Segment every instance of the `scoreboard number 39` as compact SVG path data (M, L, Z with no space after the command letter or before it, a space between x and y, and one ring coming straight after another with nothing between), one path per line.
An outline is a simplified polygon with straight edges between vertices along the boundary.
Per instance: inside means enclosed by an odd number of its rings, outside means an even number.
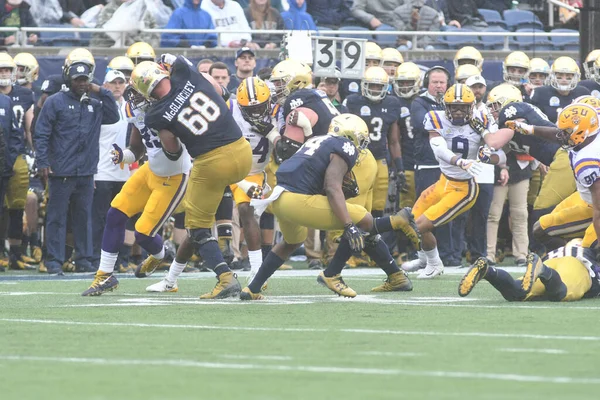
M335 76L335 70L338 54L337 49L341 41L340 54L341 78L354 79L361 79L364 73L365 62L364 49L366 40L356 39L330 38L321 37L316 39L314 63L314 74L317 76Z

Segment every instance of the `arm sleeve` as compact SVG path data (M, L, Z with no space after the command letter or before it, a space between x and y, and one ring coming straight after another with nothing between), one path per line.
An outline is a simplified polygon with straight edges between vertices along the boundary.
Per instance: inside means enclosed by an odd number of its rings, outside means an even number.
M36 155L36 160L39 168L46 168L50 166L49 164L48 153L49 142L54 122L56 117L56 113L54 105L56 98L49 98L45 103L40 112L35 127L35 134L33 138Z
M355 0L351 9L352 15L357 19L364 24L369 25L370 22L375 16L365 11L366 10L367 0Z
M100 87L100 98L102 102L102 124L112 124L116 123L120 120L120 116L118 108L116 103L113 97L111 92L107 89Z
M436 137L430 138L430 144L436 159L444 161L449 164L452 164L452 158L456 156L450 149L448 149L446 141L443 137L439 136L434 136Z
M183 34L171 33L163 33L161 37L161 47L177 47L182 39ZM171 16L165 28L166 29L179 29L183 28L181 21L180 13L176 9Z

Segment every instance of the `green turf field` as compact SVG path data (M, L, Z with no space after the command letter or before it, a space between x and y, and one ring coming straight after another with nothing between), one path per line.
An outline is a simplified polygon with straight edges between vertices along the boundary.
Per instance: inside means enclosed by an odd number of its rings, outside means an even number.
M346 282L360 293L356 299L341 299L315 283L316 271L280 271L270 282L267 301L250 303L235 301L200 301L196 296L210 290L216 281L209 272L183 276L178 294L145 294L144 287L161 279L160 275L141 280L123 277L118 291L94 298L81 298L80 293L87 288L91 280L80 275L73 279L52 280L32 274L26 277L43 280L19 279L14 275L0 274L0 399L216 399L220 400L339 399L436 399L599 399L600 377L597 371L600 345L600 299L571 303L507 303L485 282L480 283L469 297L463 300L456 295L462 269L433 281L415 281L414 292L372 295L368 292L384 278L378 270L366 269L345 271Z

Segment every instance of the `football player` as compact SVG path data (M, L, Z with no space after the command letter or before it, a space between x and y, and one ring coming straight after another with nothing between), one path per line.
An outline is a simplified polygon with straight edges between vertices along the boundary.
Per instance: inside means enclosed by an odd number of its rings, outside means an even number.
M3 214L4 218L8 217L8 240L10 248L9 255L9 269L31 269L29 264L36 263L35 259L22 254L23 218L29 183L29 169L25 158L27 142L32 149L31 125L33 118L33 91L15 83L18 69L11 56L6 53L0 53L0 92L10 97L12 101L12 111L17 129L26 135L22 138L13 138L18 145L16 160L12 167L13 173L9 180L6 190L6 205L8 212ZM4 228L0 237L0 243L4 243Z
M128 47L126 55L132 61L134 65L138 65L140 63L144 61L155 61L156 57L155 52L152 46L145 42L137 42Z
M523 85L527 83L530 66L530 59L523 51L514 51L509 54L502 63L503 81L517 87L523 93L524 90Z
M483 138L489 134L489 123L486 115L474 111L475 96L468 86L461 84L455 84L448 89L444 95L445 113L438 111L430 111L425 118L425 129L429 131L431 147L442 172L440 179L421 194L412 209L415 216L418 229L422 236L422 250L418 250L418 259L403 263L402 268L407 271L414 271L425 268L417 277L421 279L431 279L443 273L444 267L438 253L436 239L432 232L434 228L449 222L472 207L477 198L479 190L474 178L482 170L478 158L487 163L499 164L505 162L505 155L501 152L492 154L491 149L480 146Z
M185 201L185 224L188 235L180 246L171 268L183 269L192 255L198 251L206 266L216 273L218 282L211 292L201 295L200 299L215 299L237 295L241 289L236 277L225 262L216 240L211 233L217 209L221 201L225 187L241 181L249 175L253 160L251 146L244 137L223 97L228 97L228 92L208 75L199 73L190 61L183 57L164 54L161 58L161 65L151 62L144 62L137 65L132 74L132 87L151 103L145 117L146 125L158 132L164 154L173 162L187 157L183 152L185 147L194 159Z
M132 72L135 65L132 60L132 59L126 56L117 56L112 59L108 64L107 68L115 70L121 71L127 80L129 80Z
M120 250L125 240L126 225L130 217L142 213L135 224L135 238L138 244L149 253L148 258L136 268L135 275L140 278L151 275L161 263L164 257L163 239L157 233L182 200L188 181L188 173L191 167L190 155L182 148L182 156L176 160L169 159L162 149L161 143L157 133L149 128L144 122L145 112L150 103L130 86L126 90L125 97L127 101L125 113L131 127L131 133L128 148L122 149L113 143L112 159L115 164L133 164L146 153L148 160L126 182L120 192L113 200L107 214L101 250L101 255L99 268L91 285L82 295L93 296L116 289L119 281L113 274ZM178 290L175 286L171 291ZM134 57L136 61L140 58Z
M549 79L551 84L535 89L532 93L530 103L538 107L548 118L552 122L556 122L560 111L578 97L591 94L587 88L578 85L580 78L580 70L578 65L572 58L563 56L556 59L552 65Z
M388 150L394 163L395 175L399 181L398 185L402 187L405 183L404 168L400 144L400 137L398 121L398 117L401 113L400 101L394 96L387 96L387 89L389 78L385 70L381 67L371 67L366 70L361 83L361 95L355 94L345 99L344 103L348 108L349 112L358 116L366 122L370 133L369 149L377 160L378 170L373 196L372 213L375 217L382 217L388 193L388 169L387 160Z
M580 81L580 85L586 87L591 93L594 97L600 98L600 75L597 73L600 69L600 62L596 63L600 55L600 50L597 49L590 52L587 56L583 64L585 75L585 80Z
M531 90L549 84L548 79L550 72L550 67L548 63L544 60L540 58L534 58L530 60L529 83L525 85L528 93L531 93Z
M393 89L393 79L396 75L397 68L404 62L404 60L401 54L397 49L393 48L386 48L382 50L382 59L381 66L386 72L390 78L390 83L388 89L388 94L394 94Z
M283 263L286 258L305 241L307 233L307 228L344 231L337 251L327 269L319 274L317 281L340 296L355 297L357 293L346 285L341 276L341 270L352 253L358 253L364 249L388 275L388 283L398 287L409 279L397 266L391 256L387 247L378 234L386 231L401 230L418 246L419 238L409 211L404 209L395 215L383 218L375 218L362 206L347 203L345 199L357 195L357 186L351 172L362 152L368 145L369 139L368 127L360 118L351 114L343 114L333 119L327 134L310 138L299 151L281 165L277 172L277 185L268 200L252 200L251 204L259 210L270 204L279 221L284 240L276 245L265 259L256 276L240 294L241 300L260 300L264 298L260 293L262 285ZM363 231L369 233L365 238Z
M33 89L33 82L37 81L39 74L39 65L36 59L32 54L28 53L17 53L13 59L18 68L17 73L16 83L29 89Z
M455 72L455 82L464 84L467 79L472 76L476 76L481 74L481 71L475 66L471 64L465 64L458 67Z
M400 131L400 146L402 154L406 184L400 197L400 207L412 207L415 200L415 183L414 170L415 166L414 151L414 138L412 130L410 110L412 101L418 96L422 81L420 68L415 64L411 62L405 62L397 69L393 85L394 91L400 102L400 114L398 120Z
M600 293L600 268L597 263L594 251L584 248L575 240L549 254L548 258L543 261L535 253L530 253L527 258L527 268L524 276L515 280L509 273L501 269L490 266L485 258L478 259L461 280L458 289L459 296L466 297L480 280L485 279L508 301L576 301L586 298L598 297Z
M459 49L456 53L453 61L455 72L460 66L470 64L476 66L481 73L482 69L484 60L480 52L475 48L471 46L466 46Z

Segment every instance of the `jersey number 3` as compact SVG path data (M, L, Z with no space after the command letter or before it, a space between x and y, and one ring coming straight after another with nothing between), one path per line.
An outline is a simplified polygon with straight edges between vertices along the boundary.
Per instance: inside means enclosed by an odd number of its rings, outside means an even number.
M216 121L220 114L220 110L218 105L202 92L196 92L190 99L190 105L181 111L178 116L178 121L192 133L195 135L203 135L208 129L209 123Z

